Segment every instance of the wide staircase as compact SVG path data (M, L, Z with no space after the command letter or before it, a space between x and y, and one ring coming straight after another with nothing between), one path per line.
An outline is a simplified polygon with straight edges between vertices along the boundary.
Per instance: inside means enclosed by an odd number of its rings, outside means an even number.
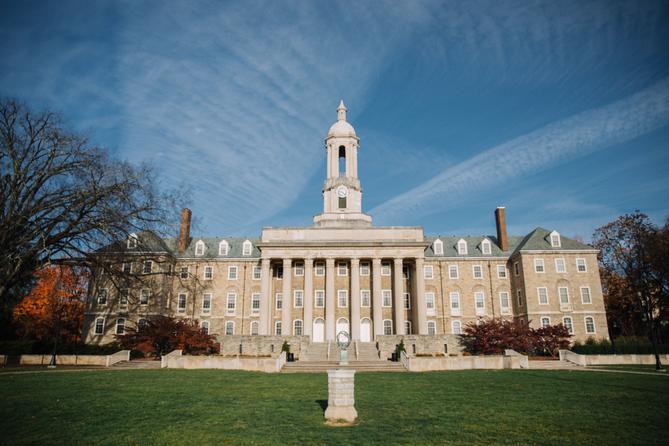
M556 360L528 360L529 369L534 370L583 370L583 368L575 364L569 362Z
M337 368L342 369L351 369L360 372L406 372L405 366L398 362L393 362L379 358L379 353L374 343L352 343L348 350L348 365L339 365L340 351L336 344L332 343L313 343L309 345L299 361L291 362L287 362L282 369L282 373L326 373L328 370Z
M122 361L112 365L110 368L115 369L161 369L161 361L142 359L136 359L129 361Z

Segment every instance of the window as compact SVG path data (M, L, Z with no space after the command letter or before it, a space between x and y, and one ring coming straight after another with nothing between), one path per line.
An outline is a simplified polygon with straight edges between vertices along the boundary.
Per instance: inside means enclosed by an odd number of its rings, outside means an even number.
M392 321L390 320L384 320L383 323L384 335L392 335Z
M433 266L431 265L425 265L424 268L424 279L433 279Z
M581 299L583 304L591 304L591 299L590 288L588 287L581 287L580 289Z
M315 275L321 277L325 275L325 264L322 262L316 262L315 265Z
M178 305L177 307L178 313L185 313L186 309L187 301L187 295L184 293L180 293L178 296Z
M97 301L99 305L106 305L107 301L108 293L106 289L99 289L98 292Z
M428 292L430 293L425 293L425 301L426 305L427 315L435 315L436 313L435 296L433 292Z
M303 325L303 321L298 319L293 322L293 335L297 336L301 336L302 335Z
M559 287L558 289L559 293L560 305L565 305L569 303L569 297L568 288L566 287Z
M283 309L282 308L282 293L276 293L275 296L275 306L277 310Z
M403 297L404 309L411 309L411 304L410 293L405 292L404 294L403 292Z
M501 310L503 314L508 314L509 312L510 304L509 293L507 292L500 292L499 294Z
M183 279L188 279L189 274L189 270L188 266L186 266L180 268L180 278Z
M348 291L346 290L338 290L337 297L338 295L338 307L341 308L346 308L348 305Z
M224 240L219 243L219 256L227 256L229 251L229 247L228 243Z
M117 319L116 328L116 334L119 335L123 335L125 332L125 318L119 318Z
M261 278L261 272L262 270L260 266L254 266L253 268L252 279L255 280L260 280Z
M305 271L304 267L304 263L298 262L296 262L294 266L294 274L296 277L300 277L304 276L304 271Z
M547 288L545 287L539 287L537 288L538 298L539 304L543 305L547 305L549 303L548 301Z
M480 279L483 277L482 273L482 269L481 265L473 265L473 277L476 279Z
M541 317L541 327L543 328L547 327L551 325L550 322L550 318L548 317Z
M458 335L462 334L461 333L461 322L459 321L452 321L451 326L452 324L452 333Z
M324 306L324 299L325 301L324 294L324 290L316 290L315 293L315 298L314 296L315 301L314 306L317 308L323 308Z
M545 260L537 258L539 259L534 259L534 265L536 274L537 273L543 273L545 272L545 268L544 261Z
M371 303L371 301L370 290L362 290L360 291L361 295L361 299L360 301L361 303L361 307L370 307Z
M234 314L236 309L236 293L228 293L227 296L227 314Z
M252 244L249 240L245 240L247 241L244 241L243 246L242 255L245 256L250 256L252 252Z
M238 272L238 267L236 266L229 266L228 269L228 280L237 280Z
M478 315L484 315L485 313L485 308L484 293L482 292L474 292L476 313Z
M122 266L122 272L125 274L131 274L132 270L132 263L130 262L126 263L123 263Z
M202 321L201 324L201 329L203 333L208 335L209 333L209 322L207 321Z
M140 305L148 305L149 301L150 294L150 290L148 289L144 289L140 290L140 302L139 300Z
M303 306L303 290L294 290L294 308L302 308Z
M428 321L427 325L428 335L435 335L436 333L436 323L433 321Z
M341 209L345 209L346 207L346 197L338 197L338 208ZM340 174L341 176L341 171Z
M361 262L360 265L359 271L361 276L369 276L370 274L370 263L368 262Z
M337 275L340 276L347 276L348 272L348 268L346 263L340 262L342 263L338 263L337 268Z
M587 272L587 268L585 259L583 258L577 258L576 261L577 272Z
M253 321L251 324L251 335L253 336L257 336L259 333L259 324L257 321Z
M283 277L283 265L281 264L276 264L273 270L273 276L278 279L282 279Z
M566 273L566 267L565 260L562 258L558 258L556 259L555 260L555 264L556 272L559 273Z
M505 278L507 277L507 273L506 266L504 265L497 265L497 277L500 278Z
M204 269L204 278L205 280L209 280L213 279L213 267L211 266L205 266Z
M405 334L409 335L412 334L412 326L411 321L406 320L405 323Z
M130 234L127 240L127 248L129 249L133 249L137 248L138 244L138 238L136 234Z
M433 244L433 250L435 255L443 255L443 242L440 240L435 240Z
M561 247L561 238L559 233L555 231L554 231L550 233L550 242L552 247Z
M227 321L225 327L225 334L228 335L233 335L234 333L234 329L235 325L233 321Z
M468 252L466 240L462 239L458 241L457 246L457 251L459 255L466 255Z
M261 294L259 293L253 293L251 297L251 313L254 314L258 314L260 311L260 304Z
M100 317L95 320L95 329L94 333L97 335L102 335L104 331L104 318Z
M205 251L205 245L203 241L199 240L196 244L195 247L195 256L203 256Z
M451 315L460 315L460 296L459 292L450 292L449 295L450 305L451 311Z
M391 290L382 290L382 306L385 307L391 307L392 305L392 297Z
M490 255L491 253L491 242L486 239L482 241L481 246L481 250L484 255Z
M411 276L410 269L408 266L403 266L402 269L403 278L407 280L410 279L410 274Z
M568 331L569 334L574 335L573 326L572 318L570 317L564 317L563 320L563 324Z
M202 308L202 313L207 314L211 312L211 302L212 294L210 293L204 293L203 295Z
M152 261L144 261L142 270L143 274L150 274L152 271Z
M129 290L127 289L119 289L119 303L121 307L127 307L128 303L129 294Z
M141 318L138 320L137 327L140 330L145 329L148 325L147 319Z
M458 279L459 274L458 269L458 265L449 265L448 270L449 268L449 278L452 279Z
M276 323L275 321L275 335L281 335L282 333L282 325L281 321L277 321Z
M384 276L390 276L391 274L391 267L390 262L382 262L381 269L381 275Z
M523 306L522 290L521 292L520 288L518 291L517 289L517 305L519 306Z
M585 317L585 323L586 333L590 334L594 334L595 333L595 329L594 318L590 316L586 316L588 317Z

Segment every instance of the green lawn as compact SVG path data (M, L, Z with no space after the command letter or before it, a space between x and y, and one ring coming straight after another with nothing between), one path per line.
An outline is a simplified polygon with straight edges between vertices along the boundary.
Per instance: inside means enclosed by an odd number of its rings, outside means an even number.
M555 371L474 371L421 373L371 373L356 375L356 397L359 422L353 427L329 427L323 424L323 411L327 398L327 376L323 374L270 374L208 370L132 370L126 371L55 372L0 375L0 433L3 444L380 444L555 444L638 445L665 444L669 435L669 377L611 373Z
M626 371L646 372L653 373L661 373L668 374L667 365L663 364L664 371L656 371L655 365L636 364L629 364L627 365L610 365L590 366L587 368Z

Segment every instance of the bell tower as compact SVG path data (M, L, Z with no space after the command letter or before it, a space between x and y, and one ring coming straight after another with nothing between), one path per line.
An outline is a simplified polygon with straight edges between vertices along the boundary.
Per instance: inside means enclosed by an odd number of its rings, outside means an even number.
M362 213L362 190L358 176L358 169L357 156L359 148L359 140L352 125L346 119L347 109L342 100L337 109L338 120L330 127L325 143L327 162L327 176L323 189L323 213L314 217L315 225L321 227L370 227L372 220L370 216Z

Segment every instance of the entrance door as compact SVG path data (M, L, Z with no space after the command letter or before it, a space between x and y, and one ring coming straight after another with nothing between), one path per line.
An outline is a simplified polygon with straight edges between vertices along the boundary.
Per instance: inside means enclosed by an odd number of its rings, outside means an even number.
M371 323L370 319L366 318L361 319L360 332L360 338L361 342L371 342Z
M325 330L324 321L322 318L318 318L313 321L312 342L324 342L324 332Z
M341 318L337 320L336 326L336 330L335 337L339 332L343 331L346 331L350 336L349 324L348 320L345 318Z

